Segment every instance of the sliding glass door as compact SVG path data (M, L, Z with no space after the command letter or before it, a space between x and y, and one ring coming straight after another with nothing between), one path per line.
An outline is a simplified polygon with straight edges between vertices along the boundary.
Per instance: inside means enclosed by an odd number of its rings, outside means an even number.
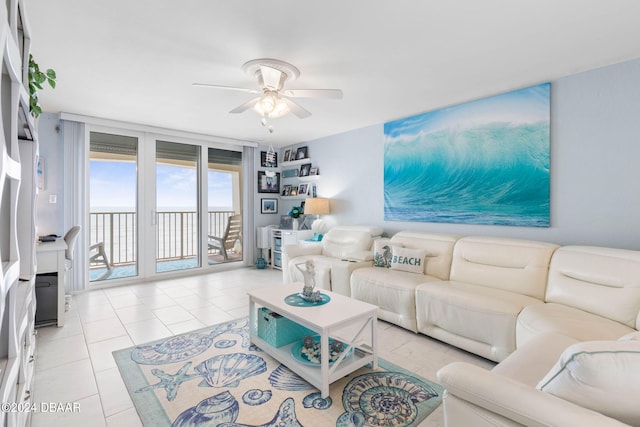
M208 148L208 157L207 181L208 185L207 197L208 201L208 230L207 234L208 264L213 265L223 263L242 261L243 257L242 242L242 165L242 152L212 148Z
M200 245L200 221L199 172L200 146L163 141L156 141L156 213L157 217L156 240L156 272L163 272L196 268L201 266L199 251Z
M227 149L210 143L124 131L120 134L114 129L96 127L89 131L90 229L90 282L97 284L116 279L146 278L183 270L205 270L225 263L243 262L242 185L243 162L241 149Z
M90 192L89 196L90 204L89 214L90 234L90 246L89 251L90 263L89 280L94 282L118 278L133 277L138 275L138 263L137 194L137 185L138 137L96 132L90 132L89 168Z

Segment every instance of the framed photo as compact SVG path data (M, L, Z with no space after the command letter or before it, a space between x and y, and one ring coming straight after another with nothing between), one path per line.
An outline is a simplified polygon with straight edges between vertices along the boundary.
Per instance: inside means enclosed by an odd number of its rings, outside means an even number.
M308 147L306 146L302 146L304 147L299 147L296 152L295 159L295 160L299 160L304 159L308 157Z
M302 177L305 176L309 176L311 167L311 163L309 163L301 165L300 170L300 174L298 175Z
M278 211L278 199L274 198L262 198L261 201L261 214L276 214Z
M282 175L283 173L283 178L286 178L297 177L299 173L299 169L286 169L288 170L283 170Z
M319 171L317 167L311 167L309 171L309 175L312 176L318 175L319 173Z
M288 215L282 215L281 214L280 219L279 229L292 229L292 225L293 219Z
M290 185L284 185L283 187L282 196L290 196L291 194L291 190L292 186Z
M291 153L291 149L286 149L283 156L283 162L289 162L290 160Z
M292 186L290 195L293 196L297 196L298 194L298 186Z
M270 173L269 175L264 171L258 171L258 193L280 193L280 173ZM268 176L272 174L274 176Z
M308 184L300 184L298 188L298 195L307 195L308 193Z
M277 154L275 151L271 156L268 156L266 151L261 151L261 167L278 167Z

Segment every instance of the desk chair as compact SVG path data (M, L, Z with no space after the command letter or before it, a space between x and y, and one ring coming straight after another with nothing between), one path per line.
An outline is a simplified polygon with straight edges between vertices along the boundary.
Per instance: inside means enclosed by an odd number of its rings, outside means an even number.
M67 248L65 252L65 270L70 270L73 266L73 262L75 245L77 241L81 227L79 226L72 226L67 232L64 237L64 239L67 245Z

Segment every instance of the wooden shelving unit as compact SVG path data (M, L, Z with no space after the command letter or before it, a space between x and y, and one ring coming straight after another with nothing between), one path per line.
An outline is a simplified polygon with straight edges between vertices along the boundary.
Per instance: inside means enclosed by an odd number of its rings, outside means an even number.
M35 201L37 195L35 173L38 149L36 124L29 112L28 79L28 63L30 44L29 30L25 15L24 0L6 0L0 8L0 47L3 51L0 81L0 148L0 245L0 363L0 398L2 403L15 407L15 411L0 411L0 426L25 426L30 424L30 411L18 410L31 404L35 353L34 325L35 311Z

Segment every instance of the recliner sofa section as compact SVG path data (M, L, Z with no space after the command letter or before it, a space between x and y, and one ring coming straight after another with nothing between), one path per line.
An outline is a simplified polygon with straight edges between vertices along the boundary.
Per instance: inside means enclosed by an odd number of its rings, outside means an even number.
M516 322L521 311L526 307L543 303L548 275L549 263L552 255L558 246L553 244L535 241L478 236L460 238L455 244L449 281L421 284L416 289L416 310L418 331L499 363L516 349Z

